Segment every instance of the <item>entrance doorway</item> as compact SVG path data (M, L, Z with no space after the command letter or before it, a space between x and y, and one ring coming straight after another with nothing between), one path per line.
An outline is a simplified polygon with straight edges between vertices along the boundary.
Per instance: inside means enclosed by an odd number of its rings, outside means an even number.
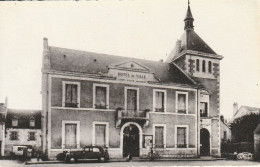
M200 131L200 144L201 144L200 148L200 152L201 156L206 156L210 155L210 135L208 130L204 128L203 127Z
M132 156L133 157L139 157L139 130L137 126L133 124L130 124L124 128L123 133L123 157L125 157L129 155L130 153Z

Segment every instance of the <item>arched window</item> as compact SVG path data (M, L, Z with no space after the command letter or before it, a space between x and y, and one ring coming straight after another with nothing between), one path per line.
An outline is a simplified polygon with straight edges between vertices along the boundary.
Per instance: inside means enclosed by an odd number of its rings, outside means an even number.
M196 71L199 71L200 69L200 63L198 58L196 61Z
M212 73L212 64L210 60L208 63L208 72L211 73Z
M205 69L206 63L205 65L205 60L203 60L202 65L202 72L203 72L207 71L205 70L206 68Z

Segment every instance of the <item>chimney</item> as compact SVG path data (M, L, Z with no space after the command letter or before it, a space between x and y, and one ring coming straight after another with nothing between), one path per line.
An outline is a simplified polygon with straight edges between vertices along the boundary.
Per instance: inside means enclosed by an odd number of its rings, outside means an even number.
M235 116L235 114L236 114L238 110L238 106L237 102L234 102L233 107L233 116Z
M47 49L48 49L48 38L44 37L43 40L43 46L44 50Z
M5 105L7 109L8 106L8 97L6 95L5 100Z
M176 43L176 51L175 49L176 53L179 53L181 49L181 40L177 40Z
M220 119L223 123L224 121L224 116L222 115L221 114Z

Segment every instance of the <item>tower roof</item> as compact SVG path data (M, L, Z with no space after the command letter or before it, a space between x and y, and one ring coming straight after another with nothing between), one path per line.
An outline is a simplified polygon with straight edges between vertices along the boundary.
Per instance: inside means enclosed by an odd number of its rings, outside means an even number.
M186 53L194 53L201 54L204 56L208 56L212 58L220 59L224 58L221 56L216 54L214 50L210 48L210 46L201 38L199 36L194 30L194 28L193 23L194 19L192 15L189 3L188 2L188 7L186 15L184 20L185 24L184 30L185 30L180 39L181 40L178 40L176 45L175 47L169 55L166 60L166 62L171 62L180 57Z
M202 38L201 39L197 33L196 35L196 32L192 30L186 30L181 37L181 48L180 52L184 51L185 50L189 50L201 52L206 53L212 54L216 54L207 44Z
M186 15L184 20L186 20L190 19L194 20L194 19L191 12L190 5L188 5L188 7Z

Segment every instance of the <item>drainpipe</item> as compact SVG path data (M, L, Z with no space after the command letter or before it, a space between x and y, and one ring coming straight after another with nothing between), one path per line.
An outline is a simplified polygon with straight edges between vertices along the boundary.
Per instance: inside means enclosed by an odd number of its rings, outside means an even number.
M200 158L200 109L199 111L200 107L200 90L201 89L197 88L197 125L198 123L197 128L197 154Z

